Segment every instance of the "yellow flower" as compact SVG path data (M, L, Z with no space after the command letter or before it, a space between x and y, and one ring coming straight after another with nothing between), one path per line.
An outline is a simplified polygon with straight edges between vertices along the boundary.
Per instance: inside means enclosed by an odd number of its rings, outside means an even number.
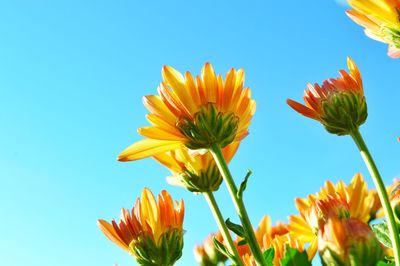
M179 149L155 155L154 158L159 162L171 170L173 176L167 178L167 181L171 184L184 187L192 192L209 192L218 190L219 187L222 181L222 177L214 160L211 154L207 152L204 154L191 152L187 148L183 146ZM239 146L240 142L235 142L225 147L222 151L223 154L227 163L232 159Z
M122 208L119 224L114 220L110 223L104 220L98 220L98 225L104 235L117 245L134 256L139 263L149 265L171 265L181 257L183 245L183 234L184 204L182 200L175 204L167 191L163 190L159 196L157 202L150 190L145 188L142 193L142 197L137 199L136 203L131 212Z
M378 41L380 41L389 45L388 55L394 58L400 57L400 0L347 0L353 9L346 12L349 17L355 22L365 28L365 34L369 37Z
M272 225L271 218L268 216L264 216L260 222L258 227L255 231L256 238L263 252L267 250L272 247L274 248L274 257L273 262L275 266L280 266L281 264L280 260L284 257L286 248L288 246L297 249L301 252L304 250L304 246L302 242L297 239L293 236L289 235L287 225L281 222L277 222L275 226ZM246 245L242 245L237 247L240 255L242 258L246 266L255 266L256 264L248 246ZM236 243L240 242L242 239L238 237Z
M296 202L296 206L300 213L300 215L294 215L289 217L289 229L291 234L300 240L305 243L311 243L307 250L310 260L314 257L317 251L318 242L317 241L317 235L320 225L317 217L321 216L321 210L315 207L315 201L330 199L332 204L332 198L341 201L347 206L349 215L352 218L358 219L366 223L377 217L377 213L381 206L375 190L368 190L367 184L361 174L356 174L352 179L348 187L343 181L339 181L336 185L329 181L326 182L324 187L321 188L320 192L302 199L297 197ZM339 214L344 212L335 212Z
M352 218L348 219L339 219L336 217L330 217L321 228L318 234L318 248L324 265L340 266L341 265L352 265L375 266L383 257L383 251L381 246L375 235L367 224L357 219Z
M307 117L317 120L325 127L328 132L340 135L346 135L359 126L364 123L367 117L367 109L360 72L352 59L348 58L347 63L350 73L343 70L338 71L342 77L334 79L332 78L324 81L322 86L315 84L307 84L308 90L305 90L303 100L304 98L305 105L299 103L290 99L287 100L288 105L301 114Z
M251 97L251 92L249 88L244 88L244 70L231 69L223 80L222 75L216 75L210 63L206 63L203 67L201 77L194 78L188 71L184 76L172 67L168 66L163 67L162 72L163 80L158 89L159 95L144 96L144 104L151 113L146 116L152 126L139 128L138 132L146 138L130 146L119 155L119 161L128 161L140 159L169 151L178 149L183 145L191 149L206 149L217 143L222 148L233 142L242 140L248 133L248 128L256 106L255 102Z

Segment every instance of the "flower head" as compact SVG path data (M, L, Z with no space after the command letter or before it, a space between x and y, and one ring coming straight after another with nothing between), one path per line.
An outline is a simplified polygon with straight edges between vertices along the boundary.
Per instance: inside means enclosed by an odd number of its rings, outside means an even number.
M270 248L274 248L274 254L273 265L280 266L281 264L280 260L284 257L287 246L297 249L301 252L305 249L303 243L293 236L288 234L288 229L287 225L281 222L277 222L275 226L272 225L271 218L268 216L264 216L261 220L258 227L255 231L256 238L263 252ZM242 258L246 266L252 266L256 265L255 261L249 249L248 245L242 245L237 247L238 251ZM243 239L239 238L235 241L238 243Z
M325 265L329 265L338 266L342 265L357 266L357 265L374 266L383 258L383 251L381 245L368 225L357 219L339 219L336 217L331 217L321 228L318 235L318 247L321 258Z
M122 208L119 224L114 220L110 223L104 220L98 220L98 226L107 238L126 251L133 255L140 264L151 265L172 265L182 256L183 240L183 230L182 228L184 216L184 204L182 200L175 204L168 192L164 190L158 195L158 203L149 189L145 188L142 193L142 197L137 199L136 203L131 212Z
M317 251L318 242L317 235L322 223L325 223L328 217L333 216L340 218L350 217L358 219L366 223L375 218L377 213L381 206L375 190L368 190L367 184L361 174L356 174L352 179L348 186L341 180L335 185L328 180L318 193L310 195L306 198L300 198L296 199L296 206L301 215L293 215L289 217L289 228L290 234L296 237L304 243L310 243L309 247L307 250L310 260L314 257Z
M220 265L220 263L224 263L227 259L227 257L219 251L216 248L214 244L213 238L215 237L222 244L224 240L222 235L219 231L217 234L210 234L206 239L203 244L199 245L196 245L194 249L194 253L196 261L202 266L211 266Z
M400 0L347 0L353 9L346 11L347 15L355 22L365 28L365 34L369 37L378 41L389 44L388 55L394 58L400 57Z
M144 104L151 113L146 116L152 126L139 128L138 133L147 138L130 146L119 155L119 161L125 161L136 160L172 150L178 149L183 145L191 149L206 149L217 143L222 148L233 142L242 140L248 133L248 128L256 106L255 102L251 97L251 92L249 88L244 88L244 70L231 69L223 80L222 75L216 75L210 63L206 63L203 68L201 76L194 77L187 71L184 76L172 67L166 65L162 70L163 81L158 88L159 95L144 96Z
M328 132L340 135L345 135L350 134L350 132L364 123L367 117L367 107L363 89L362 81L360 73L356 65L352 59L348 58L347 62L350 73L340 69L340 78L325 80L321 86L317 84L312 85L308 84L308 90L305 90L303 100L304 98L305 105L299 103L290 99L287 100L288 105L301 114L305 116L316 120L322 123Z
M178 149L155 155L154 158L169 169L170 169L173 175L166 180L171 184L184 187L192 192L209 192L218 190L219 187L222 181L222 177L212 156L209 152L203 153L192 153L185 146ZM238 148L240 142L235 142L225 147L222 151L226 161L228 162L232 159Z

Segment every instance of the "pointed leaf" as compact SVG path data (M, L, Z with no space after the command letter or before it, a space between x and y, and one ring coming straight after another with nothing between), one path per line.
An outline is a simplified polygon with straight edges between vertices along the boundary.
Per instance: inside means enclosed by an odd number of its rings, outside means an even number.
M273 247L270 247L270 248L266 250L263 254L264 259L267 264L267 266L274 266L273 264L273 260L275 255L275 251Z
M236 262L236 259L234 255L230 253L228 249L224 246L224 244L219 241L219 240L214 237L213 240L215 248L221 253L227 257L231 260L233 261L231 262Z
M244 179L240 185L239 189L237 193L237 196L239 199L242 198L244 190L246 189L247 183L248 180L252 173L252 172L249 168L248 171Z
M308 259L307 253L305 251L301 252L294 248L292 248L288 246L286 246L285 254L283 258L281 260L281 265L284 266L311 266L311 262Z
M225 222L225 223L230 230L232 231L237 235L243 238L245 237L244 230L242 226L238 224L236 224L230 221L229 217Z
M242 240L238 242L238 246L242 246L247 244L247 240L246 239L242 239Z

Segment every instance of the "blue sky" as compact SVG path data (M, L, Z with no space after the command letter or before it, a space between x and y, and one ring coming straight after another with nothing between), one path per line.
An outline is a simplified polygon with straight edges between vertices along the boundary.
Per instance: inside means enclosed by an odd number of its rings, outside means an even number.
M254 171L244 198L254 225L267 213L275 220L286 220L288 215L295 213L293 198L316 192L326 179L349 181L356 172L360 172L370 179L355 146L349 137L339 137L329 134L317 123L298 115L285 104L287 98L301 99L306 82L320 82L327 78L337 76L337 70L346 68L346 56L351 55L362 72L370 117L361 129L387 183L400 174L400 145L395 139L400 136L399 107L400 91L398 84L399 62L386 56L386 46L364 36L362 29L347 18L344 6L334 1L192 1L42 1L1 1L0 6L0 211L0 256L2 264L13 266L87 265L108 266L118 263L122 266L135 265L134 260L105 238L96 226L96 220L117 218L121 207L131 207L144 186L156 193L167 188L174 198L184 198L186 205L184 255L177 265L195 265L192 253L193 245L202 241L216 226L202 197L192 195L183 189L169 186L165 181L168 171L150 159L132 163L118 163L115 157L127 146L140 138L135 129L147 124L144 117L146 111L141 102L142 95L154 94L161 79L160 70L166 64L198 74L204 62L211 62L217 72L224 73L231 67L246 69L246 85L251 88L257 104L257 111L250 128L251 134L246 138L230 166L238 183L249 167ZM225 189L222 185L217 197L223 208L225 216L237 220Z

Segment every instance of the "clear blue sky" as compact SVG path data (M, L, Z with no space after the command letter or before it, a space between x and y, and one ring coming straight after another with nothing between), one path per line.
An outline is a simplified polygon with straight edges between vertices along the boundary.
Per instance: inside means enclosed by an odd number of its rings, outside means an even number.
M161 79L160 69L166 63L182 71L188 70L198 74L205 61L211 61L218 72L225 73L231 67L243 67L246 72L246 83L252 90L257 103L257 110L248 135L231 165L238 182L249 167L255 172L248 185L245 200L255 226L264 213L285 221L288 215L295 212L293 198L316 192L326 179L348 181L357 172L367 173L359 155L349 137L338 137L328 134L318 123L300 116L284 103L288 97L300 100L306 82L320 82L325 78L337 76L337 70L346 68L346 56L351 55L362 71L370 115L362 130L387 183L400 173L400 144L395 141L400 134L399 111L399 62L386 56L386 45L371 40L344 14L345 6L333 1L206 1L199 2L180 1L1 1L0 9L0 260L2 265L19 266L60 266L83 265L87 266L136 265L133 259L105 238L95 225L98 218L118 218L120 207L131 207L144 186L150 187L155 193L167 188L175 198L184 198L186 205L184 254L177 266L195 265L192 253L193 244L203 241L209 231L215 231L216 227L201 196L194 196L182 189L169 186L165 181L168 171L150 159L132 163L118 163L115 158L126 146L140 139L135 129L147 124L144 117L146 111L141 102L142 95L154 94ZM226 216L237 220L223 185L217 195Z

